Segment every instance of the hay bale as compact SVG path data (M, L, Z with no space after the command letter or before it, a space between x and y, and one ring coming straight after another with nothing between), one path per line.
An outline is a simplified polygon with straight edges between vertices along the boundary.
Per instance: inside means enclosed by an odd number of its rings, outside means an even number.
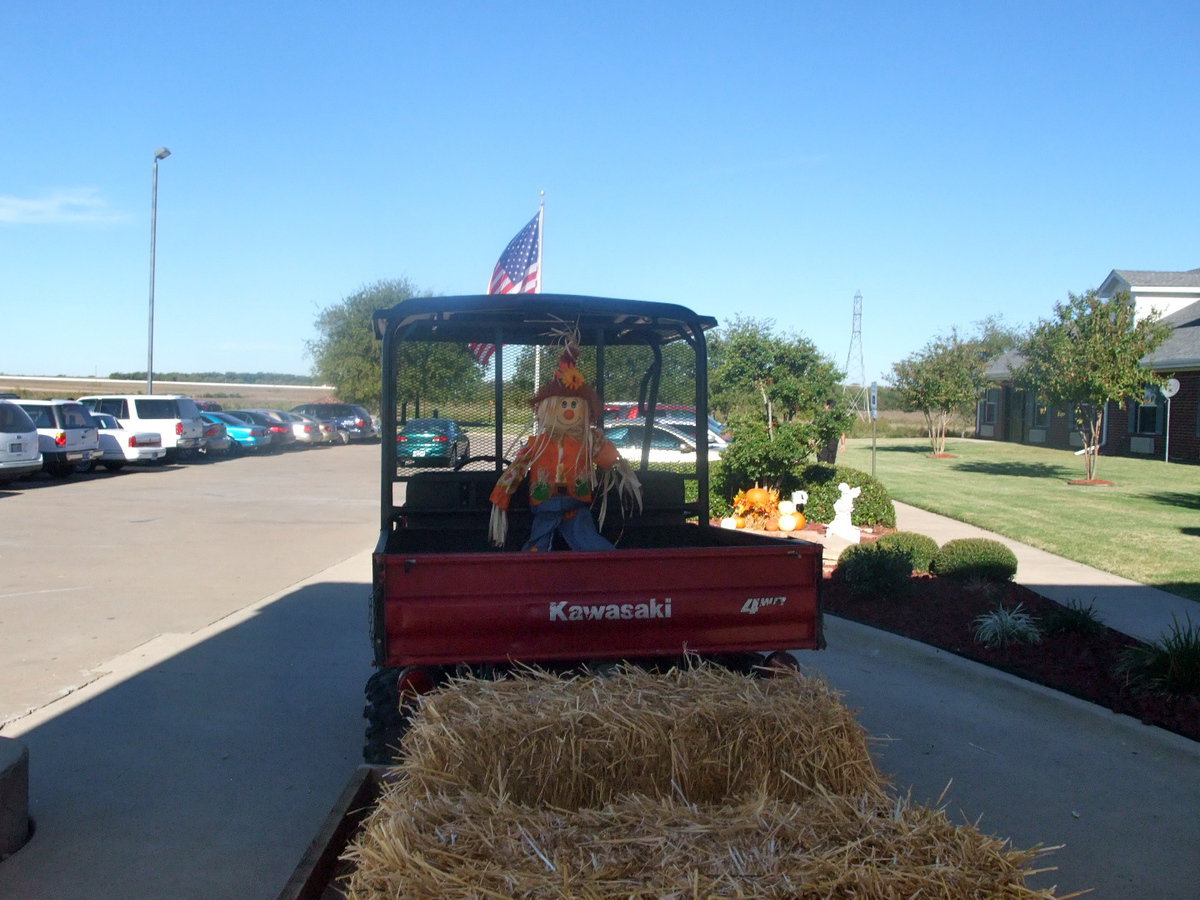
M860 897L1026 898L1055 896L1025 887L1028 866L1043 850L1018 851L968 825L952 825L942 812L893 798L869 755L868 737L824 680L796 674L757 680L707 665L656 675L629 668L607 677L562 678L536 673L500 681L462 680L426 697L406 737L396 780L383 796L344 857L354 866L345 886L349 900L413 897L466 898L541 898Z
M629 667L606 677L588 676L567 680L540 672L500 681L465 679L427 696L404 741L400 769L415 786L430 792L464 791L507 796L524 805L573 809L601 807L621 794L672 797L692 803L722 803L754 792L787 800L801 799L818 785L831 792L854 795L881 791L883 780L870 757L867 734L825 681L797 674L757 679L707 665L655 674Z
M696 898L705 897L824 898L1013 898L1054 897L1025 887L1028 863L1041 851L1017 851L969 826L952 826L941 811L866 797L841 797L817 791L798 804L760 797L725 806L683 804L676 800L626 796L600 809L574 810L526 807L498 797L468 794L414 796L401 787L377 808L349 856L356 866L346 886L349 900L420 897L457 898L506 897L549 898Z

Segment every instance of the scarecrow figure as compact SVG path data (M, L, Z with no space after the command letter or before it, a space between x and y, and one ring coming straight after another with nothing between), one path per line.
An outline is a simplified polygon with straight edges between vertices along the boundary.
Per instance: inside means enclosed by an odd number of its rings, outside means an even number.
M554 532L559 532L573 550L613 550L613 544L600 534L589 509L597 490L601 496L600 525L605 519L609 489L617 487L620 494L641 506L641 486L634 473L599 427L602 407L598 394L586 381L576 365L579 353L577 332L563 333L564 347L555 376L538 390L532 399L538 431L518 452L509 468L502 474L490 496L493 505L490 523L490 537L495 546L503 546L507 532L507 510L512 496L524 478L529 476L529 497L533 520L530 537L522 550L550 551ZM597 468L604 472L598 479Z

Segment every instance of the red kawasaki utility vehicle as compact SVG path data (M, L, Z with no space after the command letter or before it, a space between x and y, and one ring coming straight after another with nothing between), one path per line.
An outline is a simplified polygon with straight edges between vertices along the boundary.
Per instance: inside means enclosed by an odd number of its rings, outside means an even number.
M372 633L376 671L368 683L366 760L390 762L413 696L460 672L491 674L519 663L552 669L599 668L624 660L651 666L673 665L694 654L740 669L791 662L790 650L823 647L820 600L821 548L816 544L724 529L710 525L706 331L717 323L680 305L554 294L414 298L375 313L375 332L382 341L381 533L373 556ZM649 426L640 459L628 459L643 485L643 508L628 511L612 495L601 530L617 549L601 552L520 552L531 521L527 495L520 489L510 505L507 544L499 549L489 543L490 494L499 476L535 428L530 398L557 366L556 338L566 328L578 329L582 351L580 366L601 397L636 397L649 425L661 404L693 408L696 418L695 461L649 466ZM451 419L469 438L469 454L427 453L405 446L405 465L398 465L397 437L408 419Z

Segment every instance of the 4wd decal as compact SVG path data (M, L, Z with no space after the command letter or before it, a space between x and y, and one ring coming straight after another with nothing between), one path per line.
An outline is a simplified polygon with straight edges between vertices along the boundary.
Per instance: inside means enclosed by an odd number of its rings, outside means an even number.
M647 602L615 604L586 604L557 601L549 604L549 622L649 619L660 619L671 618L671 605L672 601L669 597L662 600L652 599Z
M775 596L773 597L754 597L748 598L742 606L740 612L748 614L756 614L761 608L772 606L783 606L786 602L787 596Z

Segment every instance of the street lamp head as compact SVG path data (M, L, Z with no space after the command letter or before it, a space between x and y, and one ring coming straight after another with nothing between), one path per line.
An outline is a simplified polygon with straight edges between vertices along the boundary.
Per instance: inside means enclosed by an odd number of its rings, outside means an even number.
M164 147L160 147L156 152L154 156L154 160L161 160L171 155L171 151Z

